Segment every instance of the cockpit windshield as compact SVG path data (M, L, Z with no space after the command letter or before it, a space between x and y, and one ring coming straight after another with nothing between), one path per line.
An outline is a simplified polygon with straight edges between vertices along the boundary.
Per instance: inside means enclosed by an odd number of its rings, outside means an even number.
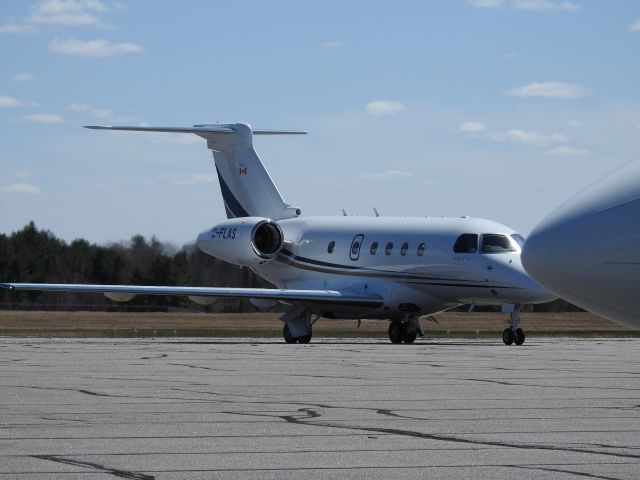
M512 243L507 235L499 234L483 234L481 252L484 254L493 254L511 252L517 251L517 249Z

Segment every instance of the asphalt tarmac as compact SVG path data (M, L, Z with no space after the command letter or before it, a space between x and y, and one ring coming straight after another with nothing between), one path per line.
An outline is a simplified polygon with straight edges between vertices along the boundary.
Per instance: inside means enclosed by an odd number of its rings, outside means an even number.
M523 347L507 347L496 341L419 341L412 345L391 345L387 341L315 340L310 345L287 345L277 340L179 339L41 339L0 337L0 479L113 479L221 478L226 479L551 478L640 479L640 339L528 339Z

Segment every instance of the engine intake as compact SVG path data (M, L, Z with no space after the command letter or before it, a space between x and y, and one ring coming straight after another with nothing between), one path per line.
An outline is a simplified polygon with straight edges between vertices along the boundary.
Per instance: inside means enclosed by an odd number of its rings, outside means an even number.
M227 220L200 234L198 238L197 245L203 252L234 264L245 266L253 266L262 264L275 258L284 246L284 236L280 227L270 219L258 217L241 217Z
M251 243L257 254L263 258L268 259L274 258L282 248L284 239L283 238L283 234L278 225L269 220L265 220L262 222L255 225L251 237Z

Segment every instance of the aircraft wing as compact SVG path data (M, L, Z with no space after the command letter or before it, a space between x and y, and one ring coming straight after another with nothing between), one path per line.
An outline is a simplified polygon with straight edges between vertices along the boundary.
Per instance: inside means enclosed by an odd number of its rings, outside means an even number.
M259 288L192 287L113 285L67 284L11 283L0 283L0 288L5 288L11 290L32 290L62 292L93 293L131 295L154 295L204 297L248 298L279 300L295 303L320 303L350 305L375 308L383 305L383 298L375 294L360 295L331 290L270 289Z

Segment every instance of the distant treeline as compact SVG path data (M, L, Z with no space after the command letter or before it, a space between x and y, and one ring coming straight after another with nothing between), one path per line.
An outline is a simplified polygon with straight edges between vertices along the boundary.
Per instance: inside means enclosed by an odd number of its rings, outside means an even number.
M80 238L68 243L48 231L38 229L32 221L20 230L8 235L0 233L0 282L117 284L181 286L214 286L273 287L249 270L221 261L203 253L194 245L186 245L176 253L153 236L149 241L141 235L136 235L128 242L104 246L93 244ZM244 312L257 310L247 300L232 300L222 299L210 306L202 307L183 297L155 296L140 295L128 303L116 303L99 294L40 292L9 292L0 288L0 308L74 309L121 310L144 310L185 308L217 312Z
M100 246L81 239L68 243L48 231L38 229L32 221L23 228L9 235L0 234L0 282L159 285L172 286L273 287L249 270L219 260L203 253L195 245L185 245L176 253L153 236L149 241L141 235L133 236L129 242ZM25 308L60 310L86 309L107 310L161 310L183 308L202 310L213 312L242 312L257 311L249 301L222 299L212 305L202 307L182 297L154 296L139 296L127 303L116 303L99 294L87 294L40 292L10 292L0 288L0 309ZM535 306L534 311L574 311L580 309L562 300L557 300L547 304Z

